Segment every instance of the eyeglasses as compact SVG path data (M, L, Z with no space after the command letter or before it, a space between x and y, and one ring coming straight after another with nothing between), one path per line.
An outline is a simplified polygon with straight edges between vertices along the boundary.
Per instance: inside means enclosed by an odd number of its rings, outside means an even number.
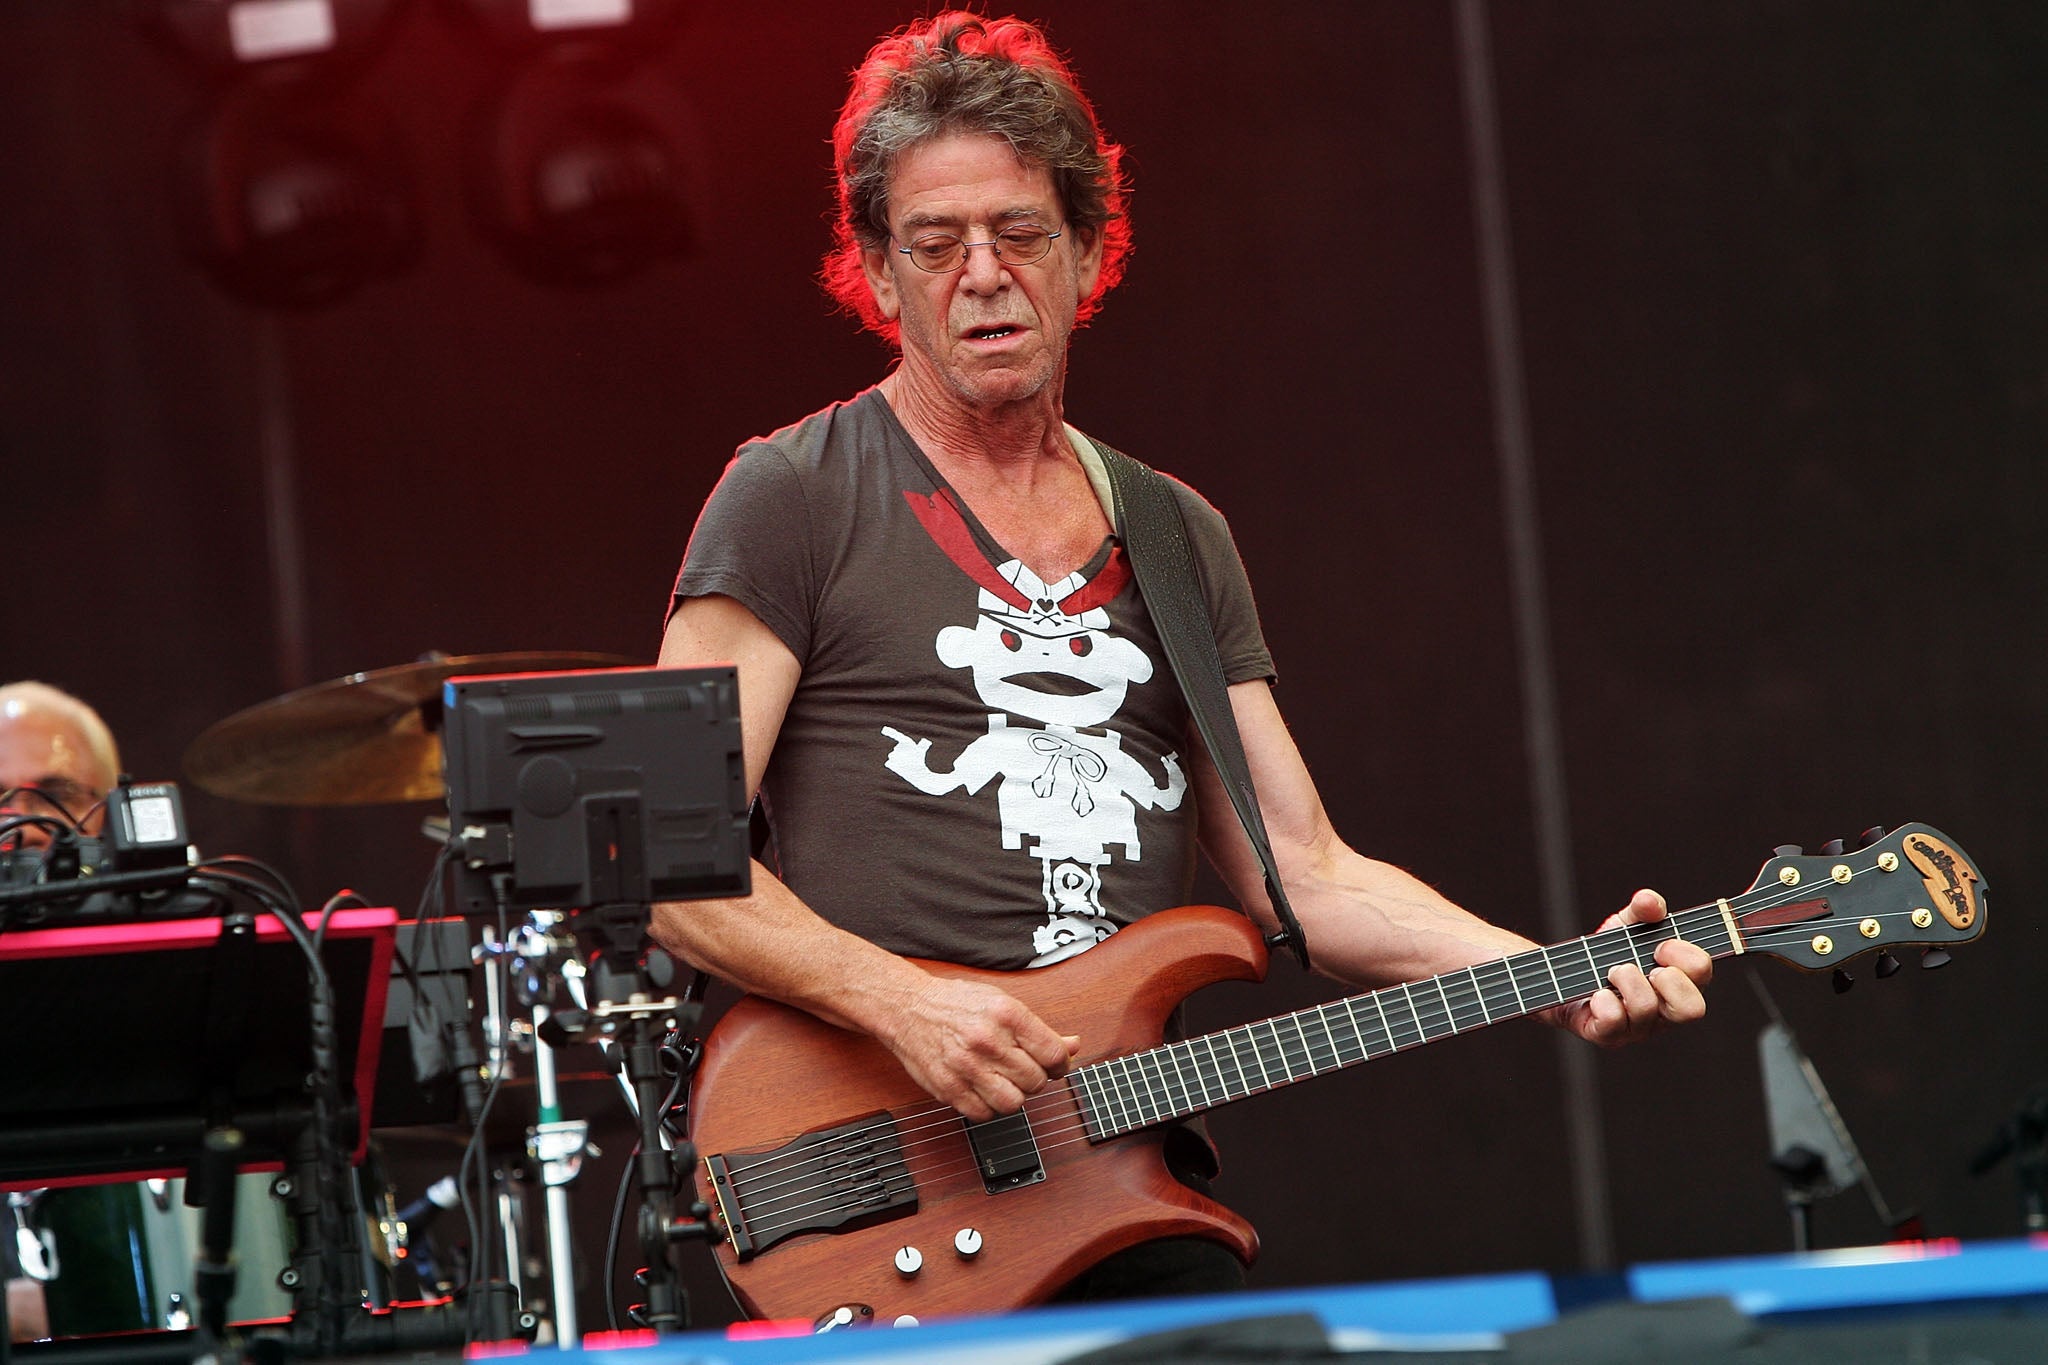
M1061 230L1048 231L1035 225L1017 224L1004 228L986 242L969 242L953 233L926 233L912 240L908 246L897 248L918 268L929 273L942 274L954 271L964 263L970 250L978 246L988 246L997 260L1008 265L1032 264L1044 258L1050 250L1052 241L1061 235Z

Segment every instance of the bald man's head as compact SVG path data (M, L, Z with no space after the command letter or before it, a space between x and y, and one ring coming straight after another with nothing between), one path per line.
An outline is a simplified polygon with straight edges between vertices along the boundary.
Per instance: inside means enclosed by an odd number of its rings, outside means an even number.
M23 681L0 686L0 818L32 813L81 823L86 833L98 833L102 815L99 804L115 783L119 769L118 752L110 730L95 711L79 699L41 682ZM22 843L32 847L47 842L48 830L26 827L18 832ZM14 847L13 836L0 836L0 846Z

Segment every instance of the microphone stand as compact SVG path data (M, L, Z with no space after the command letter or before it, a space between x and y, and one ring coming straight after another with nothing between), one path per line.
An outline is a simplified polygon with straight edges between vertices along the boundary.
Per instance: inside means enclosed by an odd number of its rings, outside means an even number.
M662 950L647 946L648 905L607 905L571 912L569 924L587 961L587 1008L556 1011L540 1026L546 1041L559 1045L571 1039L609 1038L623 1047L626 1078L633 1090L640 1133L636 1174L643 1194L637 1236L645 1264L636 1277L648 1293L646 1302L630 1310L636 1324L663 1333L680 1332L688 1327L687 1301L673 1262L674 1246L685 1239L709 1236L706 1207L694 1202L677 1213L675 1193L678 1173L694 1163L694 1151L686 1141L665 1147L661 1121L668 1083L660 1065L660 1042L667 1033L695 1030L702 1006L673 990L676 965Z

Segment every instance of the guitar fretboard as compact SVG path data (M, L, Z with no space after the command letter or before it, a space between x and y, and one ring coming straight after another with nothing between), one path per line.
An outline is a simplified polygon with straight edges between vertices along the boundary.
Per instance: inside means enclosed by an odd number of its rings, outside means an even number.
M1696 944L1718 959L1740 950L1718 906L1705 906L1672 913L1656 923L1625 926L1421 980L1403 983L1287 1014L1079 1067L1068 1078L1093 1142L1197 1113L1265 1091L1592 995L1606 985L1611 968L1631 963L1648 972L1658 945L1677 937Z

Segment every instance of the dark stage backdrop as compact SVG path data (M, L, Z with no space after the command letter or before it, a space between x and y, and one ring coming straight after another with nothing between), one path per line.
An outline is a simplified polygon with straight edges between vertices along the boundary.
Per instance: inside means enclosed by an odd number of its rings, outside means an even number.
M1990 937L1941 973L1911 971L1846 995L1769 963L1724 967L1708 1022L1594 1065L1618 1261L1762 1252L1788 1245L1755 1066L1756 978L1781 1002L1893 1203L1921 1208L1931 1233L1990 1238L2020 1231L2010 1170L1973 1180L1968 1159L2045 1082L2039 780L2047 761L2043 440L2048 426L2048 12L2031 3L1518 3L1486 6L1556 682L1569 853L1587 927L1646 883L1687 905L1743 889L1770 848L1919 818L1956 835L1996 883ZM413 4L343 98L348 119L391 128L422 217L418 260L329 307L271 313L232 302L189 262L169 206L205 83L110 2L14 0L0 11L0 532L10 563L0 674L48 678L99 705L138 775L177 779L182 750L208 723L290 688L443 650L592 649L650 660L692 515L733 446L878 378L887 353L827 309L811 278L825 241L829 129L846 69L915 7L858 1L693 7L642 75L686 124L697 179L698 249L613 287L572 290L527 281L480 236L462 194L467 120L511 65L439 4ZM1137 251L1128 282L1076 344L1068 411L1084 427L1191 480L1232 516L1283 677L1281 699L1341 830L1489 917L1543 933L1535 819L1454 7L1448 3L1044 3L1036 4L1133 158ZM1581 1246L1560 1055L1548 1030L1512 1025L1243 1106L1218 1117L1227 1197L1266 1234L1260 1285L1578 1266ZM285 813L188 794L201 847L276 860L314 903L341 885L409 906L428 866L418 807ZM1211 1026L1328 996L1286 964L1266 984L1205 995L1195 1022ZM598 1115L608 1155L576 1190L590 1258L626 1135L610 1105ZM1867 1242L1883 1231L1853 1194L1822 1207L1822 1242ZM690 1250L700 1321L729 1312ZM444 1158L412 1156L410 1198Z

